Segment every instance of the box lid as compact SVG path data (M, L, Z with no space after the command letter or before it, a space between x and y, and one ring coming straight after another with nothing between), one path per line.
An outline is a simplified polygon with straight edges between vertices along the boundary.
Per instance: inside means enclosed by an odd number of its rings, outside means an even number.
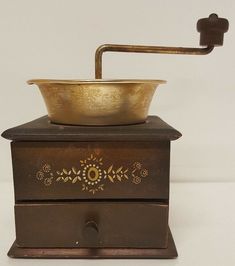
M60 125L51 123L47 115L35 120L7 130L2 133L2 137L16 141L146 141L169 140L177 140L182 134L170 126L157 116L149 116L146 122L144 123L132 125L110 126L86 126Z

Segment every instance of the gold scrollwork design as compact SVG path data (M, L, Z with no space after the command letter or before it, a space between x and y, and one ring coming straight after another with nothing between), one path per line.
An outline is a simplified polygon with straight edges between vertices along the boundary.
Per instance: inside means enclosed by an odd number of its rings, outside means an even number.
M104 191L105 181L113 183L131 180L131 182L137 185L141 183L142 179L148 176L148 170L144 168L140 162L134 162L130 167L126 167L122 166L116 167L113 164L108 167L104 167L103 163L103 159L101 156L100 158L92 154L89 157L83 160L80 160L80 164L78 168L74 166L68 169L63 167L62 170L53 170L50 164L46 163L37 171L35 176L39 181L43 182L45 186L50 186L53 182L62 183L73 183L71 184L80 183L81 185L81 190L94 194L99 191Z

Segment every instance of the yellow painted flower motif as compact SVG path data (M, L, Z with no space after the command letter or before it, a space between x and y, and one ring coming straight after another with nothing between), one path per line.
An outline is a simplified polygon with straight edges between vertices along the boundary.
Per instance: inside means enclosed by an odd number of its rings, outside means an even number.
M138 176L134 176L132 180L133 183L136 184L137 184L141 183L141 178Z
M45 173L49 173L51 170L51 166L49 164L45 164L42 168L42 169Z
M146 169L142 169L140 173L142 177L144 177L148 176L148 170Z
M133 167L137 169L141 169L142 166L140 162L135 162L133 165Z
M45 178L44 183L47 187L48 186L52 184L52 178Z
M38 171L36 174L36 178L39 180L42 180L44 177L44 173L42 171Z

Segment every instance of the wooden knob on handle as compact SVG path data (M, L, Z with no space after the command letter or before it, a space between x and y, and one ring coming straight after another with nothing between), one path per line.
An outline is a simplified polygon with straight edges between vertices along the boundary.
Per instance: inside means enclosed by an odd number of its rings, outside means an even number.
M203 18L197 21L197 29L199 33L200 31L200 45L205 46L221 46L223 45L224 33L228 31L229 25L229 23L227 19L223 18L219 18L218 15L213 13L207 18Z

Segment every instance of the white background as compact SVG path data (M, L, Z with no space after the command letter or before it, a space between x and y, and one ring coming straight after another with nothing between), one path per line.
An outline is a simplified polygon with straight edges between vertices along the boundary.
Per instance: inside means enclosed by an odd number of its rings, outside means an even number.
M196 23L199 18L206 17L213 11L230 20L230 30L225 36L224 47L219 47L208 56L188 56L129 54L104 54L104 78L133 78L166 79L168 83L159 87L152 102L150 113L158 115L167 122L183 133L183 137L172 143L171 176L172 181L187 181L171 185L170 224L179 253L179 259L171 261L148 261L148 265L177 265L184 266L217 265L235 265L234 256L235 239L234 226L235 221L234 210L234 184L227 181L235 181L235 61L234 51L235 47L235 0L176 0L45 0L0 0L0 131L29 121L47 113L38 88L26 85L26 80L33 78L82 79L94 77L94 54L97 47L105 43L181 46L198 46L199 36L196 30ZM4 265L87 265L86 261L48 261L12 260L7 258L6 254L15 237L14 229L12 172L9 141L0 138L0 230L1 234L0 249L0 262ZM117 261L112 261L113 265L146 265L146 261ZM110 261L89 261L89 265L108 265Z
M199 35L196 30L196 23L199 18L206 17L211 13L216 12L219 16L228 18L230 22L230 30L225 36L224 47L218 47L208 56L187 56L140 54L109 53L104 55L104 78L133 78L166 79L168 83L159 87L152 102L150 112L157 115L183 133L183 137L172 144L171 176L172 180L187 181L228 181L235 180L235 85L235 59L234 52L235 42L234 17L235 1L231 0L216 1L202 0L196 1L180 0L176 1L164 0L120 0L116 1L108 0L42 0L38 1L26 0L16 1L6 0L0 0L0 69L1 73L0 102L0 131L34 119L45 114L46 110L38 88L26 84L27 80L33 78L73 78L77 79L94 78L94 52L99 45L105 43L181 46L198 46L199 40ZM0 178L6 180L11 178L11 167L9 147L9 141L0 139L0 155L1 169L6 174Z

